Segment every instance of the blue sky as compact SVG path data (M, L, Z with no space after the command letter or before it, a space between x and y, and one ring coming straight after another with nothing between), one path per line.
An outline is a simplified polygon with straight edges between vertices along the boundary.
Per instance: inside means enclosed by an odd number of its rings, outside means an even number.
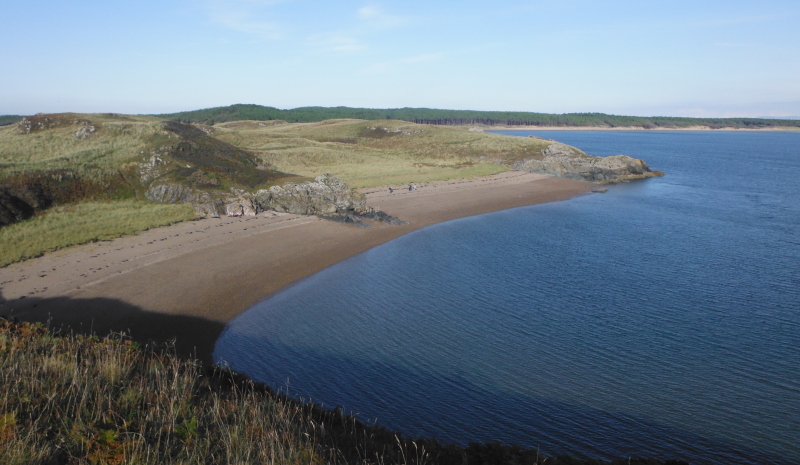
M410 107L551 112L556 113L593 111L618 114L687 116L800 116L800 3L796 1L520 1L430 1L194 0L61 2L56 1L5 2L0 19L0 115L62 111L140 113L171 112L248 102L285 108L314 105L383 108Z

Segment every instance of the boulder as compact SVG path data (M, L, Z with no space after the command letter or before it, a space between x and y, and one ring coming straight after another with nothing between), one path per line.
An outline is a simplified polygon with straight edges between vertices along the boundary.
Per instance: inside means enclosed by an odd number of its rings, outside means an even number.
M259 190L253 195L253 203L257 211L270 210L297 214L330 216L334 215L359 214L368 214L372 212L371 208L366 206L366 196L351 188L345 183L331 174L323 174L316 177L315 181L302 183L288 183L283 186L274 186L269 189Z
M79 139L86 139L93 136L93 134L96 130L95 126L91 125L87 125L78 129L75 134L75 137Z

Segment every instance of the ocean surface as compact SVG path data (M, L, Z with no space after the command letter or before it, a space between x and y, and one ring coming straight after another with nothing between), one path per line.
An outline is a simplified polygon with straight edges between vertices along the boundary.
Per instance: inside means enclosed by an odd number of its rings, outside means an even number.
M638 456L687 460L693 463L800 463L800 132L513 132L514 136L536 135L574 145L593 155L625 154L646 160L653 169L665 171L666 177L611 186L608 192L457 220L422 229L335 265L263 301L230 323L216 344L215 359L289 394L349 411L410 436L434 436L444 442L499 441L537 448L547 454L569 454L599 458Z

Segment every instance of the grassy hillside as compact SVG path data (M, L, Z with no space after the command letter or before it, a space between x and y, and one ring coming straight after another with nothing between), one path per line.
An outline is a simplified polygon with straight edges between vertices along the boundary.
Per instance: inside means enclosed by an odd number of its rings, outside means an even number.
M340 107L305 107L283 110L272 107L248 104L239 104L228 106L168 114L154 115L163 118L206 124L242 120L284 120L288 122L317 122L330 119L399 120L423 124L452 125L489 125L551 127L587 126L594 127L684 128L695 126L706 126L712 128L782 128L795 129L800 128L800 120L749 118L706 118L621 116L598 113L581 113L553 114L529 112L477 111L463 110L445 110L422 108L376 109Z
M71 246L115 238L153 228L193 219L195 215L190 205L184 204L180 205L158 204L146 201L128 199L112 202L83 202L55 207L44 214L0 228L0 267L13 263L42 255L43 253Z
M148 116L65 113L27 117L18 124L0 127L0 225L5 245L0 266L62 247L113 237L192 218L192 212L183 205L150 204L146 196L150 185L170 183L208 192L228 192L234 188L250 191L330 172L356 188L489 175L507 170L517 159L538 157L552 141L535 138L511 137L472 131L468 128L417 124L394 120L373 121L345 119L308 123L245 121L189 125ZM81 215L89 215L79 229L67 226Z
M218 124L213 127L215 137L251 152L276 169L309 177L329 171L356 188L494 174L508 169L507 165L520 158L535 157L552 142L543 139L512 137L471 131L463 127L447 127L415 124L399 121L330 120L316 123L268 124L251 121Z
M274 464L427 464L458 465L524 464L559 465L601 465L608 463L597 460L584 461L568 457L546 458L534 450L505 446L496 443L444 446L431 439L412 440L380 427L365 425L352 416L295 401L233 373L175 357L167 350L146 349L118 334L109 338L55 335L41 325L17 324L0 319L0 463L7 464ZM614 464L659 465L659 461L624 458Z
M251 154L208 135L201 128L147 117L112 114L84 114L64 113L47 115L40 114L18 120L18 124L0 127L0 236L4 245L0 258L0 267L16 261L40 255L46 251L97 240L107 239L193 218L196 214L186 205L155 204L144 197L150 182L177 182L192 188L203 188L224 191L233 187L249 189L268 186L297 178L265 167Z

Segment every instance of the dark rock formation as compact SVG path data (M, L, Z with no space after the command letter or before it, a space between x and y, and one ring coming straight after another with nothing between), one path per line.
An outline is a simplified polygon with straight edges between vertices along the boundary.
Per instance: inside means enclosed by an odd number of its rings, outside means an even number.
M322 174L313 181L302 183L288 183L282 186L275 186L252 193L240 189L232 188L228 191L199 189L175 182L163 183L154 182L147 190L145 196L150 200L163 203L191 203L199 216L217 217L232 214L254 215L267 210L304 215L316 215L326 219L348 223L360 224L363 220L379 221L389 224L405 224L405 222L367 206L365 196L331 174Z
M38 114L27 117L23 117L17 126L16 132L20 134L30 134L30 133L53 128L57 126L74 125L78 125L86 127L91 127L91 130L86 130L82 135L88 131L89 135L95 131L95 126L90 126L91 122L87 120L70 113L62 113L58 114ZM76 132L76 137L87 138L79 136Z
M260 190L253 196L253 202L257 209L309 215L331 215L353 213L369 213L366 204L366 196L351 188L345 183L331 174L323 174L316 177L314 182L296 183L288 183L283 186L274 186L267 190Z
M526 159L515 162L511 167L516 170L533 172L574 179L608 184L663 175L661 171L652 171L644 161L624 155L620 155L605 157L596 157L576 152L572 147L559 143L553 143L546 149L542 150L542 157Z
M6 226L19 221L32 217L35 211L34 207L22 198L9 190L5 189L0 189L0 226Z
M377 211L366 205L366 196L355 189L350 188L347 184L331 174L323 174L316 177L314 182L296 183L288 183L283 186L274 186L267 190L260 190L253 195L252 202L254 211L272 210L282 212L309 215L317 215L324 218L347 222L357 223L363 220L381 221L390 224L403 224L406 223L383 212Z

